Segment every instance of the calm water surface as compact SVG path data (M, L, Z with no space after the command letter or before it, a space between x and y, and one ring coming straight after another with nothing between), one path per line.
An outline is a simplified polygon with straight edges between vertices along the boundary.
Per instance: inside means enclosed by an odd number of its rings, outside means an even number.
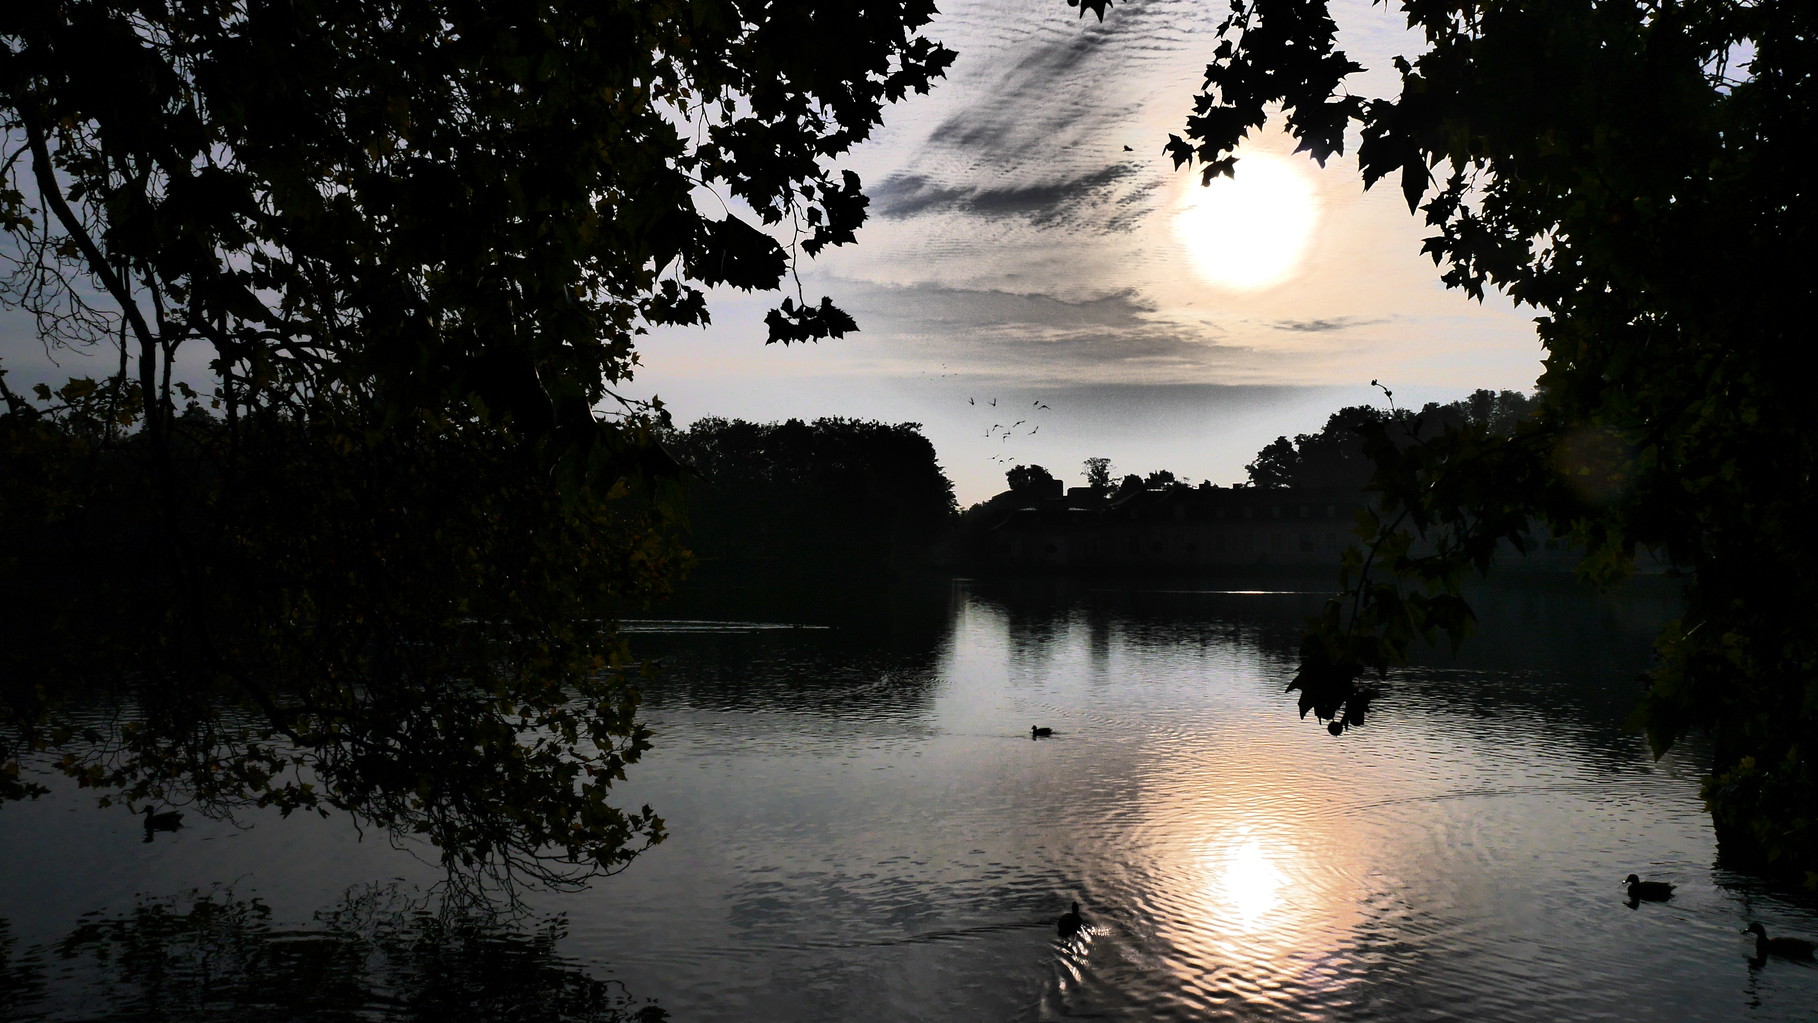
M1777 961L1751 969L1739 929L1758 918L1773 932L1818 936L1814 908L1713 867L1715 847L1697 796L1697 748L1655 762L1623 723L1652 629L1668 605L1656 595L1602 600L1536 586L1499 590L1485 598L1483 631L1461 659L1437 656L1399 676L1370 725L1338 740L1295 716L1287 696L1300 620L1318 605L1319 587L1277 582L1143 586L957 581L925 593L858 593L810 602L723 599L674 620L637 623L639 646L665 669L645 701L657 745L623 793L664 813L671 836L624 873L578 895L537 897L535 909L567 916L552 953L566 969L612 980L684 1020L1812 1020L1818 1012L1818 967ZM0 857L19 868L0 881L0 942L18 963L71 929L79 915L228 882L304 933L358 884L432 876L412 859L335 821L261 823L249 831L204 823L145 846L132 823L69 796L0 811ZM98 967L41 959L42 993L7 1019L63 1019L95 1014ZM1631 871L1681 885L1672 902L1626 906L1619 880ZM1062 941L1053 922L1076 899L1088 926ZM395 1006L369 1004L368 1017L400 1016Z

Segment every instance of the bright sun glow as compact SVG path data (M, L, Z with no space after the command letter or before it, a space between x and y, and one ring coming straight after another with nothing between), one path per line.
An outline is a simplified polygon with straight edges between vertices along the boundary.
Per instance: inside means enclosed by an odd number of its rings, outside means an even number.
M1296 161L1264 153L1241 154L1233 178L1219 177L1203 188L1193 176L1181 197L1175 228L1197 271L1212 284L1234 290L1257 290L1281 283L1294 273L1317 224L1318 214L1312 180Z
M1257 840L1252 838L1229 850L1220 882L1225 897L1236 910L1246 926L1250 926L1276 906L1280 899L1280 889L1286 879Z

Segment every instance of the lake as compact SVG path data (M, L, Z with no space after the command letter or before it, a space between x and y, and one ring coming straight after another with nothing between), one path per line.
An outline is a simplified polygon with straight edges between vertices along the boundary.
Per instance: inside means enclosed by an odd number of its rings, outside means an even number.
M432 1008L468 1005L474 1018L620 1018L653 1000L675 1020L1809 1020L1818 1008L1818 966L1777 960L1751 965L1742 928L1758 919L1773 933L1818 937L1818 905L1714 865L1716 846L1697 794L1702 752L1694 743L1656 763L1626 723L1653 630L1672 606L1664 584L1599 598L1537 579L1480 594L1481 631L1458 657L1436 652L1393 678L1368 725L1338 738L1298 716L1288 695L1301 621L1325 597L1323 581L1286 578L1208 581L947 580L917 586L782 593L722 589L630 626L639 650L663 669L644 697L656 745L623 788L623 802L653 804L670 834L623 873L580 893L531 895L525 916L450 924L425 893L436 872L343 819L206 821L144 843L138 822L70 790L0 811L0 1021L123 1018L433 1018ZM1669 902L1627 904L1621 878L1631 872L1679 885ZM1085 926L1063 940L1055 920L1077 900Z

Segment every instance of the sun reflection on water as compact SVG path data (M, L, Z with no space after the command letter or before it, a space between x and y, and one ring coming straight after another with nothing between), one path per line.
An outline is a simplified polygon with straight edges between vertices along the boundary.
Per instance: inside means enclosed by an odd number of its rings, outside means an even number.
M1345 819L1308 814L1275 796L1234 784L1228 772L1220 785L1202 784L1204 775L1177 777L1167 791L1179 800L1156 803L1167 810L1150 819L1157 826L1150 888L1141 896L1154 922L1153 939L1185 1000L1206 1007L1239 1003L1279 1010L1285 998L1344 1001L1347 974L1331 964L1349 954L1359 922L1355 886L1339 880L1360 876L1368 849L1353 840Z
M1267 916L1281 904L1281 890L1286 878L1260 840L1250 837L1224 850L1222 869L1216 878L1220 894L1235 912L1236 919L1246 931L1258 930Z

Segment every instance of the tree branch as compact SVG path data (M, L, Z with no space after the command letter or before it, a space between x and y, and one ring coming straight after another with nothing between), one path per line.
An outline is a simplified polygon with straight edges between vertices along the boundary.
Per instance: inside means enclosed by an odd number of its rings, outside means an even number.
M54 167L43 128L34 112L21 103L18 108L33 158L33 175L41 196L87 260L91 271L118 305L141 345L141 383L146 404L146 422L156 438L163 435L163 418L152 409L152 397L155 393L156 338L133 299L126 282L108 262L100 247L65 200L55 176Z

